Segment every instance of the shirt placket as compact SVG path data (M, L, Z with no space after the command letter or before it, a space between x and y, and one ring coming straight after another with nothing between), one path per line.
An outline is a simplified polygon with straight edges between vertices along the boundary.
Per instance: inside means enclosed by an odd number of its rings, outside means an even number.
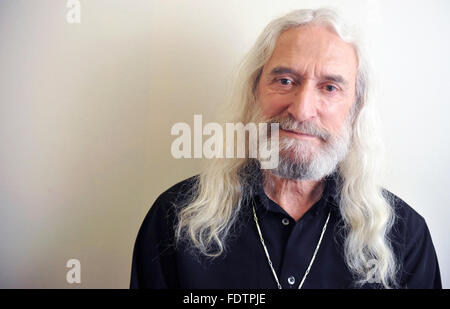
M295 225L289 237L286 245L284 249L283 260L281 261L280 274L280 283L283 288L292 289L297 288L303 275L301 269L306 269L306 262L304 258L301 253L307 250L302 242L302 238L304 238L305 222L304 218L296 222L290 222Z

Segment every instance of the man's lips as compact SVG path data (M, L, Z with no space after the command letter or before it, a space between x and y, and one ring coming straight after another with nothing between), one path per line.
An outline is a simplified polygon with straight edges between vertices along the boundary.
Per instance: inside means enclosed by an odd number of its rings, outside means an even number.
M301 137L312 138L317 138L317 137L312 135L306 134L299 132L283 129L279 129L281 130L288 133Z

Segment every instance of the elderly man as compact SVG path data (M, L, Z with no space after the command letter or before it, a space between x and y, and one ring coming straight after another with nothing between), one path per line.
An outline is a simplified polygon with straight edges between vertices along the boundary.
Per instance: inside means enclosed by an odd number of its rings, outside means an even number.
M369 94L368 71L364 50L336 13L327 9L295 11L270 23L244 61L234 99L233 120L246 123L256 120L279 124L279 165L272 169L262 169L258 158L213 159L201 174L178 183L158 197L145 219L139 232L134 249L131 282L131 288L422 288L441 288L441 281L437 259L429 231L423 218L402 200L380 186L377 149L379 145L374 128Z

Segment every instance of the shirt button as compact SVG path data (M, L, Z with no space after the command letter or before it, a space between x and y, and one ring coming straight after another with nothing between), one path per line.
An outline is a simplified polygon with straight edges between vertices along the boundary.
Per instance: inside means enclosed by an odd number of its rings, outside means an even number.
M288 283L291 285L293 285L295 282L295 277L294 276L290 276L288 279Z
M289 219L287 218L283 218L282 220L282 224L286 226L289 225Z

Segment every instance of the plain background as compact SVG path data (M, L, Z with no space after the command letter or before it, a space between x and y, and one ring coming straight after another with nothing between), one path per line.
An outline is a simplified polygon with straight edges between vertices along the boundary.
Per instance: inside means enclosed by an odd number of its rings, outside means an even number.
M351 21L362 25L371 45L371 59L375 66L378 107L382 121L382 131L386 146L386 187L409 203L427 220L438 255L444 287L450 288L450 257L447 237L450 219L449 168L450 56L450 1L360 1L166 0L153 1L105 0L81 1L81 24L66 23L66 0L46 1L1 0L0 8L0 288L128 288L133 245L142 220L157 196L176 182L198 173L201 160L176 160L171 157L170 146L175 137L169 135L172 124L181 121L193 124L193 114L202 114L204 123L214 120L215 111L226 99L236 65L270 20L297 8L315 8L328 5L338 8L349 16ZM81 284L66 284L66 262L73 257L81 261Z

